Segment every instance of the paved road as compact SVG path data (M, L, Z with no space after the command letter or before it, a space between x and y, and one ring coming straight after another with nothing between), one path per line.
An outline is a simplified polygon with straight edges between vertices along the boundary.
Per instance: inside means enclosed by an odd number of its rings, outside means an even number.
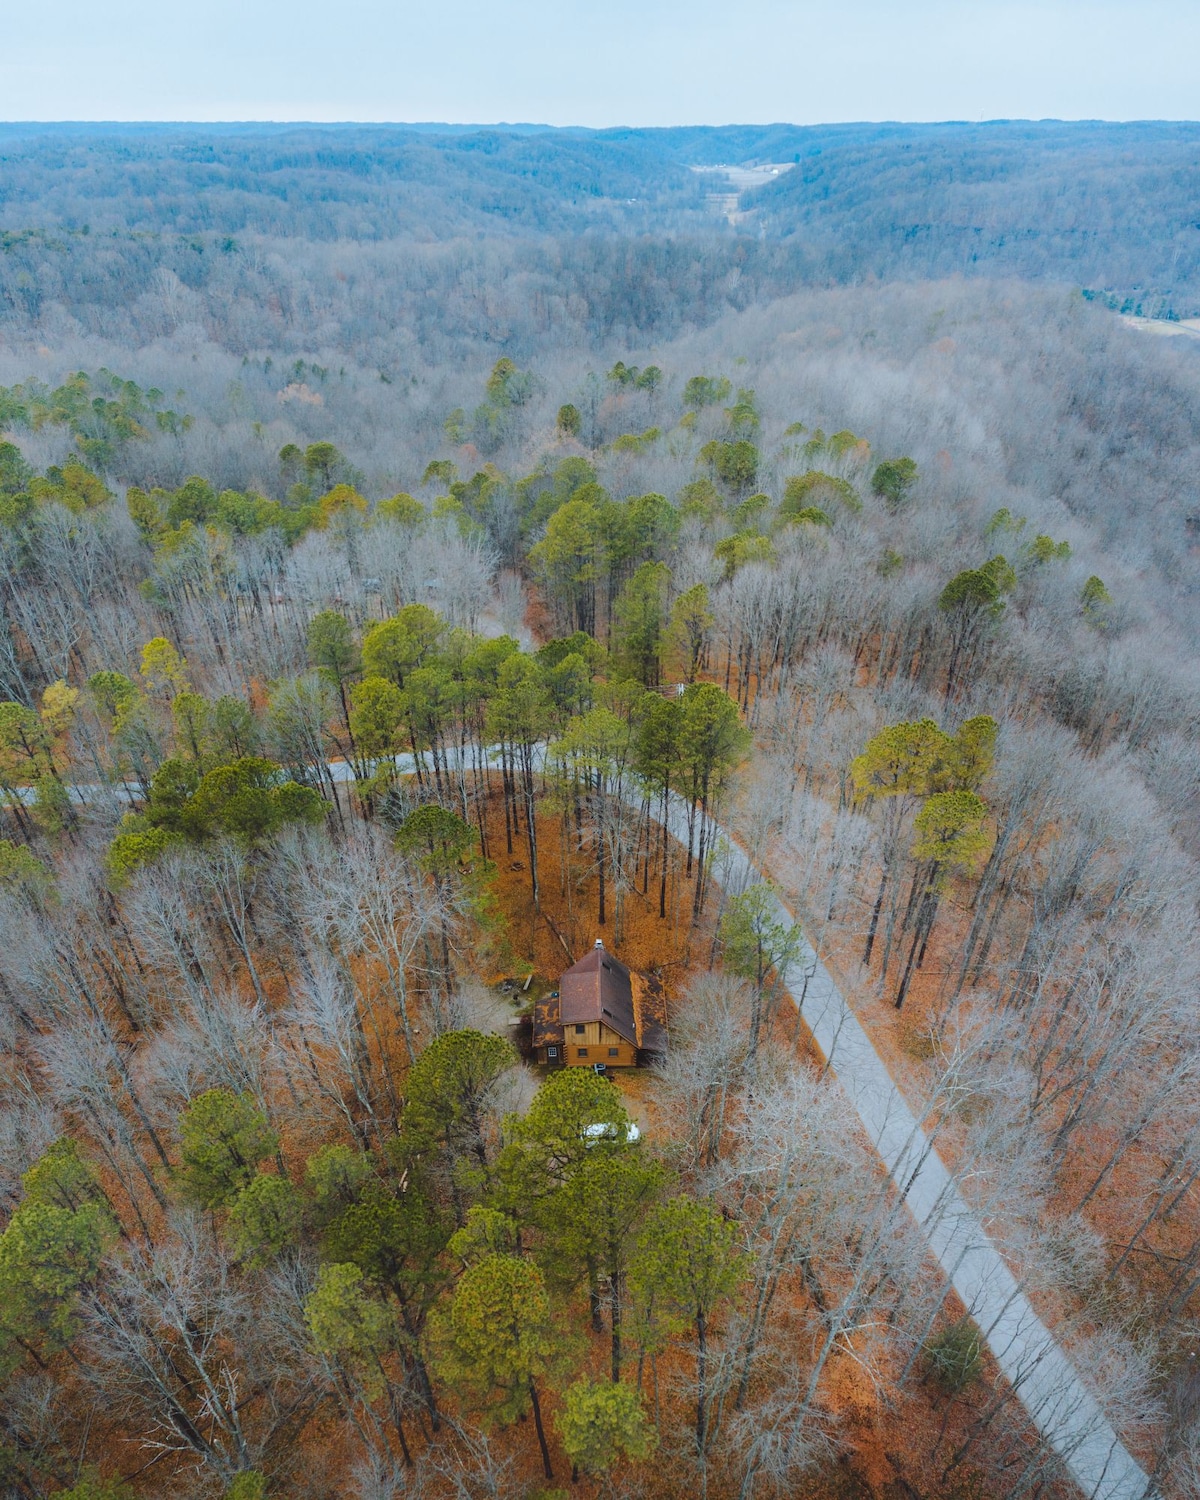
M1020 1396L1034 1423L1064 1460L1083 1492L1096 1500L1141 1500L1148 1490L1149 1478L1126 1448L1071 1363L1033 1309L980 1222L959 1193L950 1174L905 1101L876 1050L831 977L806 940L785 977L793 998L803 996L803 1015L824 1058L856 1110L875 1147L908 1204L940 1265L980 1328L1001 1370ZM763 878L729 833L714 824L711 831L729 847L722 859L729 884L740 889ZM669 830L684 843L687 839L687 807L680 802L669 813ZM775 918L795 927L795 916L777 898Z
M1036 1426L1052 1444L1089 1500L1143 1500L1150 1482L1031 1305L980 1222L959 1193L950 1174L905 1101L876 1050L824 966L806 941L786 976L792 997L803 996L803 1016L832 1073L854 1106L869 1137L908 1204L940 1265L977 1323L1002 1372L1019 1395ZM728 847L721 859L723 876L739 889L764 878L727 831L712 823L709 832ZM122 803L137 799L137 787L130 784L113 788L73 787L79 801L97 801L114 794ZM675 798L668 816L669 829L680 842L687 842L687 805ZM328 766L335 782L352 781L352 767L338 761ZM795 916L777 899L776 918L795 927ZM412 772L412 756L396 756L398 772Z

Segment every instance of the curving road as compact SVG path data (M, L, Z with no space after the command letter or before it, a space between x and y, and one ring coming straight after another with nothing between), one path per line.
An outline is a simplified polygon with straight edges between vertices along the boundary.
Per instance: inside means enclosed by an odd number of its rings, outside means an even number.
M955 1183L827 969L801 934L802 947L785 976L791 996L803 996L803 1016L829 1068L855 1108L870 1139L911 1210L935 1257L982 1333L1003 1374L1020 1397L1034 1424L1055 1449L1089 1500L1142 1500L1149 1490L1150 1479L1125 1446L1068 1358L1036 1313L976 1215L960 1195ZM728 847L723 859L729 883L740 888L765 879L727 830L710 821L709 828ZM680 842L687 842L687 807L679 802L668 814L669 830ZM795 915L776 897L775 919L796 928Z

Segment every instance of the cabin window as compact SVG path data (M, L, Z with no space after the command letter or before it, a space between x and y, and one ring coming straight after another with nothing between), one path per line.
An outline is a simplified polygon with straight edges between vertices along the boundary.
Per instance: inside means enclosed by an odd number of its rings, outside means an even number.
M577 1056L581 1058L588 1056L588 1051L587 1047L577 1047Z
M585 1033L586 1028L584 1024L576 1024L574 1030L577 1035L581 1035Z
M619 1057L619 1047L610 1047L608 1050L608 1057Z
M553 1059L558 1057L558 1047L549 1047L547 1050L548 1057Z

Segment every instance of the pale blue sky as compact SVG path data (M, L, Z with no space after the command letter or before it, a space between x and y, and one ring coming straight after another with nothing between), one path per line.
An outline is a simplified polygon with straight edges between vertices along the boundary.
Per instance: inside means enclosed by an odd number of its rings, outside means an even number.
M1015 118L1200 118L1200 0L790 0L519 0L207 0L173 5L169 0L0 0L0 119L489 121L514 120L581 125Z

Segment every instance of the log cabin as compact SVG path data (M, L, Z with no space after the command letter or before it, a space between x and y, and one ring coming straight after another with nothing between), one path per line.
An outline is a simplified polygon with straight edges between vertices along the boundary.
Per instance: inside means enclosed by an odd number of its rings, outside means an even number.
M535 1006L532 1043L537 1062L550 1066L624 1068L636 1067L650 1055L665 1052L666 1032L653 1005L642 1004L646 987L639 979L635 996L635 981L629 969L597 940L592 950L562 974L557 995L549 995Z

